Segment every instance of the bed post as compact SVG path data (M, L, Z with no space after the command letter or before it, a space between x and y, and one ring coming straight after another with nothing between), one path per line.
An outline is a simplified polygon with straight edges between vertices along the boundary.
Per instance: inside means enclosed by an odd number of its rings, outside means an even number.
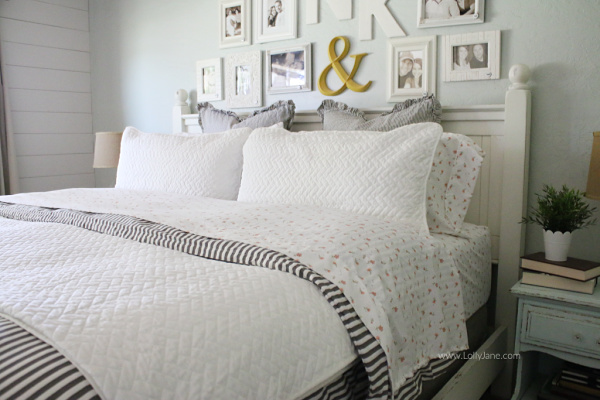
M175 92L175 103L173 107L172 124L172 133L180 133L185 132L184 121L181 115L190 114L190 108L187 102L188 98L188 93L184 89L180 89Z
M507 354L514 353L514 344L517 302L510 292L510 288L516 283L519 278L520 257L524 253L525 226L519 223L521 219L526 213L528 190L531 93L527 84L531 74L529 68L521 63L510 67L509 78L512 83L506 94L505 103L505 127L502 193L501 197L502 217L500 227L499 258L496 309L496 325L504 325L507 329ZM503 372L492 387L492 392L502 398L508 398L512 395L514 361L506 360Z

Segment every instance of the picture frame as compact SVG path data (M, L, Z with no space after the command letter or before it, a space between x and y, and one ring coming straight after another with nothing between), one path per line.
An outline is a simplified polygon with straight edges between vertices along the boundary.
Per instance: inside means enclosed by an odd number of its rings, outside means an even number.
M437 36L425 36L423 37L397 38L388 40L388 102L398 102L413 98L419 98L428 94L436 94L437 59L436 61L437 49ZM417 67L420 67L420 74L417 73Z
M260 43L291 39L297 38L297 0L254 0L254 14L255 42Z
M312 63L311 50L311 43L307 44L268 50L265 53L265 77L267 93L272 94L297 92L312 91L312 75L311 67Z
M222 58L215 58L211 59L201 60L196 62L197 88L197 101L216 101L223 100L223 88L222 79L223 73L222 62Z
M233 54L225 57L225 76L226 96L227 106L230 108L245 108L258 107L262 106L262 53L260 50Z
M443 78L445 82L460 81L479 80L500 79L500 47L501 32L498 30L491 31L451 35L447 35L442 38L442 42L444 55L443 68Z
M484 23L484 18L485 0L456 0L456 3L450 2L443 0L418 0L418 7L417 28L424 28L479 23Z
M219 0L219 28L220 48L224 48L251 45L251 4L250 0Z

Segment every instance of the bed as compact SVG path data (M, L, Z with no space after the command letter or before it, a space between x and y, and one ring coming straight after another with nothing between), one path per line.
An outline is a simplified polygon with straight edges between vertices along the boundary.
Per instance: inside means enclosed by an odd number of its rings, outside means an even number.
M226 149L208 134L199 136L198 116L190 113L181 90L173 114L174 132L184 135L149 135L129 127L124 135L116 189L77 189L0 197L0 360L0 398L216 398L229 399L306 398L478 398L501 372L504 361L472 358L465 363L455 359L457 354L504 353L515 310L507 289L517 278L522 236L518 222L525 204L530 97L523 66L511 70L512 88L507 92L506 105L443 109L443 126L427 123L409 125L391 133L310 133L321 128L316 112L296 112L292 133L279 126L255 129L243 128L229 130ZM424 186L443 131L464 133L486 153L460 235L430 234L425 216ZM383 164L379 168L402 168L405 172L381 177L382 201L360 197L375 175L361 166L374 159L405 159L403 166ZM179 167L180 159L192 160L202 151L210 152L212 171L189 175L184 184L163 171ZM354 193L323 190L350 176ZM291 148L305 161L305 175L290 175L298 169ZM316 161L334 153L342 160L319 166ZM243 164L233 165L232 147L244 153ZM149 177L141 175L139 149L147 145L143 167ZM406 189L400 194L386 190L400 180ZM216 193L212 196L191 196L186 190ZM498 264L496 283L492 284L492 259ZM242 177L236 183L229 168ZM382 110L366 110L373 118ZM142 184L162 182L159 188Z

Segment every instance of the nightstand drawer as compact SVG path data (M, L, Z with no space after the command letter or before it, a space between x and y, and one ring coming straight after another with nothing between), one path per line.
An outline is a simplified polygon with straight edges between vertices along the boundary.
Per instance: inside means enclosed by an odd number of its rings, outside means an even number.
M547 347L593 358L600 359L600 315L578 310L563 311L555 308L551 308L529 304L523 304L523 312L521 342Z

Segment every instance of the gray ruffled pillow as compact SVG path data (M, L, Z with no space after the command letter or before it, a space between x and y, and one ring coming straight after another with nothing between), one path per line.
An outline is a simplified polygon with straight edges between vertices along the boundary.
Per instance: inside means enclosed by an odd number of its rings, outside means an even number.
M232 129L246 127L253 128L266 127L274 125L278 123L283 123L283 127L289 130L292 125L295 112L295 103L291 100L281 100L269 106L253 112L247 117L243 119L234 112L230 111L217 109L210 103L206 102L198 104L197 108L199 112L199 123L204 133L223 132Z
M367 120L364 113L356 108L352 108L343 103L330 100L324 100L317 111L322 121L324 130L353 130L376 131L389 131L405 125L424 122L433 122L440 123L442 111L440 102L432 94L418 99L410 99L395 105L391 112L384 113L370 120Z

